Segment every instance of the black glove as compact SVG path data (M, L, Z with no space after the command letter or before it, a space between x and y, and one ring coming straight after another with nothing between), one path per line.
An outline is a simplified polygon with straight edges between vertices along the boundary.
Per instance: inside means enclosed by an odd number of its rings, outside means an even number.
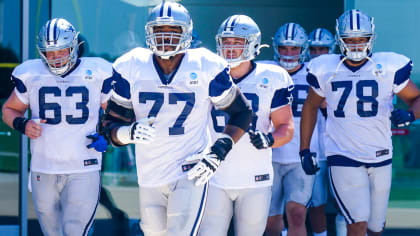
M400 128L403 127L408 127L411 123L415 121L415 117L413 112L411 111L402 110L398 108L391 112L391 118L390 118L393 125Z
M248 132L250 137L251 143L258 149L265 149L271 147L274 143L274 139L272 135L272 133L264 134L263 132L259 131L255 131L249 130Z
M299 152L299 153L301 160L302 167L304 171L307 175L315 175L316 173L320 168L319 168L315 158L316 157L316 153L312 152L311 153L309 149L305 149Z
M227 135L225 135L222 137L217 139L216 141L210 149L212 154L213 153L216 154L219 160L223 161L228 153L232 148L233 144L233 141L231 137Z

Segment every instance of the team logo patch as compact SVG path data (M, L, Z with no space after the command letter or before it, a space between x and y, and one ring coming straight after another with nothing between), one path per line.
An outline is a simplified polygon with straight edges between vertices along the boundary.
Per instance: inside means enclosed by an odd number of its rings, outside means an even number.
M269 174L265 174L261 175L256 175L255 178L255 182L265 181L270 179L270 178Z
M197 73L193 72L191 72L189 76L190 80L188 82L189 85L198 85L199 81L198 82L198 77Z
M85 75L84 79L88 80L92 80L93 78L93 72L89 69L85 71Z
M376 64L376 67L374 71L373 71L376 76L381 78L382 76L383 78L384 73L383 68L381 64Z
M84 160L84 166L97 165L98 164L98 160L96 159L86 159L88 160Z
M190 163L192 164L188 164L182 165L182 171L185 172L186 172L193 168L196 164L197 163Z
M261 80L259 84L259 87L264 88L268 88L269 80L269 79L265 77L262 79Z
M383 156L384 155L388 155L389 153L389 149L386 149L382 150L376 151L376 157Z

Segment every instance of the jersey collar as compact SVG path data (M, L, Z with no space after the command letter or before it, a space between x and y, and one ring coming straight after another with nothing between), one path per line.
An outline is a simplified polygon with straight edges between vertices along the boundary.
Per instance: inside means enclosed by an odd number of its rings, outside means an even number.
M79 58L76 60L76 62L72 68L64 74L60 76L60 77L64 78L75 70L79 65L81 61Z
M233 82L236 84L240 83L243 80L251 73L255 70L256 66L256 63L255 62L251 60L251 70L249 70L246 74L241 77L237 79L233 79Z
M304 64L302 63L300 68L297 70L291 73L288 74L291 76L292 76L296 74L304 68Z
M159 65L156 59L156 55L153 54L152 56L153 60L153 64L157 72L162 83L162 84L167 85L171 83L179 68L182 63L183 59L184 61L185 53L184 55L181 59L180 62L172 73L168 76L165 75Z

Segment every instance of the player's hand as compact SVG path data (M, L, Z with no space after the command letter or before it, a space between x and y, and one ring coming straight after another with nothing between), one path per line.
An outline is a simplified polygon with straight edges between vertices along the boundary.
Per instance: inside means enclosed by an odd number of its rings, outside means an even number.
M190 162L197 161L197 163L192 169L188 171L187 175L189 180L196 179L195 184L197 186L204 184L209 181L209 180L215 173L220 164L225 158L229 151L232 149L233 141L228 134L218 139L216 141L210 149L211 150L208 154L194 155L185 160Z
M35 139L41 136L42 130L41 123L46 123L46 120L40 119L32 119L27 121L25 128L25 135L26 135L31 139Z
M149 144L154 141L156 131L154 127L152 127L152 125L155 119L155 117L150 117L146 118L143 118L133 123L129 126L123 126L118 129L116 135L118 140L122 143L127 144L131 143L140 144Z
M402 110L398 108L391 112L391 118L390 118L393 125L400 128L403 127L408 127L411 123L415 121L415 117L413 112L411 111Z
M307 175L315 175L316 173L320 168L319 168L315 158L316 157L316 153L312 152L311 153L309 149L305 149L299 152L299 153L301 160L302 167L304 171Z
M108 144L104 137L98 134L99 133L96 133L86 136L87 138L92 140L92 141L88 146L87 144L87 148L94 148L96 151L101 152L105 152L107 149Z
M272 135L272 133L264 134L264 133L260 131L256 131L250 130L248 131L250 138L251 142L254 146L255 148L260 149L265 149L271 147L274 143L274 139Z

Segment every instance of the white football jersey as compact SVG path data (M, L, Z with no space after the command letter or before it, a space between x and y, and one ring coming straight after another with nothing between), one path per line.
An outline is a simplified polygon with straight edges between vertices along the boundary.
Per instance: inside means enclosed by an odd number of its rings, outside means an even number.
M252 106L253 112L253 118L249 128L252 130L258 130L264 133L270 132L273 128L270 117L270 113L290 103L291 99L290 95L293 88L293 84L289 75L283 68L276 66L252 62L254 67L248 74L234 81L248 100ZM245 133L228 154L210 181L210 183L222 188L231 189L236 189L258 187L271 186L273 179L273 173L271 161L272 153L271 148L258 150L253 145L250 140L248 133ZM213 140L217 139L221 135L228 120L228 114L220 110L216 110L212 108L212 118L209 125Z
M326 156L341 155L363 163L378 163L392 158L391 126L390 117L393 106L392 100L394 95L402 90L408 83L412 65L410 60L406 57L395 53L384 52L380 53L373 53L371 57L372 61L367 61L362 65L356 68L348 66L344 63L337 67L341 59L341 55L322 55L312 60L308 67L308 81L318 95L326 98L328 118L326 125L326 140L325 147Z
M292 140L288 143L280 147L273 149L273 162L276 162L284 164L295 163L300 162L299 152L300 148L300 123L302 108L305 101L308 93L309 85L306 81L307 69L305 62L299 70L291 74L290 75L294 84L294 88L292 93L293 97L292 107L294 127L294 134ZM316 128L312 137L310 151L318 153L319 149L319 144L317 128ZM264 61L264 63L269 63L274 64L279 66L277 62L273 61Z
M30 140L31 158L31 171L49 174L66 174L100 170L102 153L85 147L93 141L85 137L95 132L99 117L100 106L108 100L111 95L112 64L102 59L88 57L80 58L71 71L61 77L51 73L40 59L29 60L16 67L12 74L12 78L15 82L15 92L20 101L28 105L31 111L32 119L37 118L46 119L47 123L41 124L42 130L41 137Z
M156 129L155 141L150 144L136 144L136 157L138 172L138 181L141 186L148 187L163 185L172 182L185 176L186 167L183 163L187 157L203 151L209 144L209 137L206 128L210 115L212 103L216 105L222 105L221 102L229 100L236 88L231 79L226 61L215 54L204 48L192 49L187 50L179 66L168 78L162 73L150 49L136 48L119 58L114 64L114 76L115 82L112 100L124 107L133 109L137 120L147 117L156 117L153 125Z

